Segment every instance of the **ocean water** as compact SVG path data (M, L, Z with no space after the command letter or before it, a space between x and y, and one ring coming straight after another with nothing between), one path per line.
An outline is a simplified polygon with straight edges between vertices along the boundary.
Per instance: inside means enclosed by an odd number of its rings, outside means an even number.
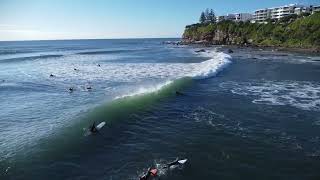
M205 52L196 52L200 47L167 45L161 42L174 39L126 39L121 40L85 40L0 42L0 179L136 179L150 166L161 167L167 162L179 157L189 159L183 167L170 170L160 168L158 179L285 179L316 179L320 177L320 56L267 50L234 48L234 53L227 55L225 47L218 46L207 48ZM88 136L87 129L93 122L99 123L105 121L106 125L96 134ZM74 92L69 92L68 88L73 88Z

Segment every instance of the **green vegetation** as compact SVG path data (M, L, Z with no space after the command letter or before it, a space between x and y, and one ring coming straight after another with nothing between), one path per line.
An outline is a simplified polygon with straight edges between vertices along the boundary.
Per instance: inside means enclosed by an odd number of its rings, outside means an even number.
M202 23L190 25L186 27L183 37L186 42L203 41L207 43L218 44L229 44L242 45L249 44L261 46L278 46L287 47L320 48L320 13L315 13L311 15L307 14L303 14L299 16L295 15L289 16L279 20L280 21L275 21L269 20L267 24L263 24L244 22L223 21L218 23L210 23L208 24Z

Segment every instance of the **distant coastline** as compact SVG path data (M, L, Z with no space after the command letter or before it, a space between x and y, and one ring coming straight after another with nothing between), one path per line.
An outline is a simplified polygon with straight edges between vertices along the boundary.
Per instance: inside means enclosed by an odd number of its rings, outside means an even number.
M208 46L211 45L225 45L259 47L267 47L280 49L284 50L305 51L319 53L320 51L320 12L311 15L289 16L276 22L269 22L264 24L245 22L236 22L227 20L216 23L200 23L186 26L182 39L181 44L199 44Z

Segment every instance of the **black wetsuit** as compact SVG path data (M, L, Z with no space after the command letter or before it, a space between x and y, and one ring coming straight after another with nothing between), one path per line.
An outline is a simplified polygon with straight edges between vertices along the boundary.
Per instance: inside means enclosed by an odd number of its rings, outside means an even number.
M96 128L95 123L96 122L94 122L90 129L90 132L94 133L98 131Z
M176 91L176 95L183 96L184 94L178 91Z
M150 168L149 168L147 173L140 177L140 180L148 180L149 179L151 175Z

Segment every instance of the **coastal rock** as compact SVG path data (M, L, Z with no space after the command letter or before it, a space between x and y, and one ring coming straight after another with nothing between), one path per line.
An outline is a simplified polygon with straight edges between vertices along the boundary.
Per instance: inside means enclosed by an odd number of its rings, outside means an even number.
M222 21L217 23L199 23L186 26L183 36L183 41L191 44L214 45L234 45L246 47L269 47L278 48L278 47L306 49L311 52L319 53L320 43L319 38L320 28L320 13L315 13L306 17L298 17L294 19L281 20L279 23L268 23L264 24L245 22ZM309 50L315 48L317 49L312 51ZM303 38L307 41L302 41Z
M207 52L203 49L198 50L194 51L197 53L202 52Z

